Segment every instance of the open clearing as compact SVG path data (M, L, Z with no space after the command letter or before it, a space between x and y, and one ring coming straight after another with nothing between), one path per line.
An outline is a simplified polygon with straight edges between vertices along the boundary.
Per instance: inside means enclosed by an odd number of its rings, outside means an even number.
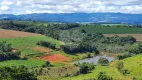
M104 34L104 36L109 37L116 35L123 37L128 36L128 35L132 36L138 40L136 41L142 41L142 34Z
M0 38L9 38L22 37L35 36L39 36L41 34L30 33L26 32L16 31L10 30L0 29Z
M45 53L53 51L53 50L48 48L42 47L36 46L38 47L34 47L33 50L35 50Z
M55 55L50 55L41 57L41 59L46 60L53 62L58 62L71 61L71 59L60 54L53 54Z

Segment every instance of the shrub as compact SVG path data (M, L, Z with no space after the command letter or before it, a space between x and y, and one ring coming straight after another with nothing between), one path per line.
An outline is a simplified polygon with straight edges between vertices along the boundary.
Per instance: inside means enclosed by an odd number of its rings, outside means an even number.
M86 74L93 70L94 70L95 66L94 64L87 63L84 63L80 64L74 64L79 67L80 67L79 72L81 74Z
M97 80L113 80L112 77L107 76L105 72L100 72L98 75Z
M45 64L42 65L42 67L48 67L52 66L50 62L48 61L46 61Z
M130 57L132 57L132 54L121 54L123 55L118 55L116 58L119 60L124 59Z
M56 45L51 43L47 41L41 41L37 42L37 46L38 45L46 47L53 49L56 49Z
M117 62L116 67L119 71L123 69L124 65L123 62Z
M16 59L20 59L20 52L19 51L13 52L12 53L12 49L11 44L7 44L6 42L0 42L0 61L9 60Z
M97 63L104 66L107 65L108 65L109 61L105 58L100 57Z

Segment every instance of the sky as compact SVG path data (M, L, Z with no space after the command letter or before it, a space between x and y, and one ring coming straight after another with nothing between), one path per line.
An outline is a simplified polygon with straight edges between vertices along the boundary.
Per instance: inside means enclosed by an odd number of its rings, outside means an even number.
M117 13L123 13L138 14L142 14L142 0L0 0L0 14L24 14L41 13L94 13L99 12L106 13L104 12Z

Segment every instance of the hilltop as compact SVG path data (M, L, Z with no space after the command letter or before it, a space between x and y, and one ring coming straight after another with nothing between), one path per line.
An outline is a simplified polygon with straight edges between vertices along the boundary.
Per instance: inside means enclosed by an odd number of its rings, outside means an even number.
M142 24L142 14L131 14L115 13L55 13L51 14L47 13L37 13L35 14L30 14L18 15L6 14L0 15L0 19L2 20L4 19L19 20L33 20L38 21L59 22L72 22L87 23L106 23L109 24L107 23L111 24L109 23L120 24L133 24L135 25Z

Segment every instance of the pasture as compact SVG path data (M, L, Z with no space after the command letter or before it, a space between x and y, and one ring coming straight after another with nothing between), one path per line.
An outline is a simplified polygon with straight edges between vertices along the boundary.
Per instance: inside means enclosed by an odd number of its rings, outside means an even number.
M13 48L18 50L21 51L22 56L28 55L32 54L41 53L40 50L36 50L32 48L38 47L36 44L37 42L42 40L46 41L50 41L52 43L56 44L56 47L59 47L60 45L60 41L58 41L56 40L43 35L35 34L28 33L16 31L8 30L3 30L5 31L1 30L0 29L0 33L2 33L0 37L0 42L6 41L7 43L12 44L12 46ZM2 34L6 33L4 32L7 32L6 35L2 35ZM25 35L26 35L26 37L21 37Z
M75 29L81 30L82 29L86 30L87 33L96 33L100 32L98 33L109 34L142 34L142 28L131 28L117 27L95 27L91 26L88 26L84 27L80 27L72 29L73 30L77 30Z
M136 55L136 56L124 59L125 60L121 60L124 62L124 68L127 69L128 69L129 73L130 74L125 75L132 78L134 78L135 76L136 80L142 80L142 55Z
M21 65L23 65L27 67L41 67L44 63L45 65L45 61L36 59L30 59L26 60L12 60L0 62L0 66L2 67L3 66L9 66L7 67L17 66L17 67Z
M86 80L91 78L96 79L97 79L97 77L100 71L101 72L106 72L106 75L111 77L115 80L132 80L130 79L127 77L126 77L117 71L115 67L111 66L96 66L96 68L91 72L87 74L84 74L77 76L64 78L60 80Z

